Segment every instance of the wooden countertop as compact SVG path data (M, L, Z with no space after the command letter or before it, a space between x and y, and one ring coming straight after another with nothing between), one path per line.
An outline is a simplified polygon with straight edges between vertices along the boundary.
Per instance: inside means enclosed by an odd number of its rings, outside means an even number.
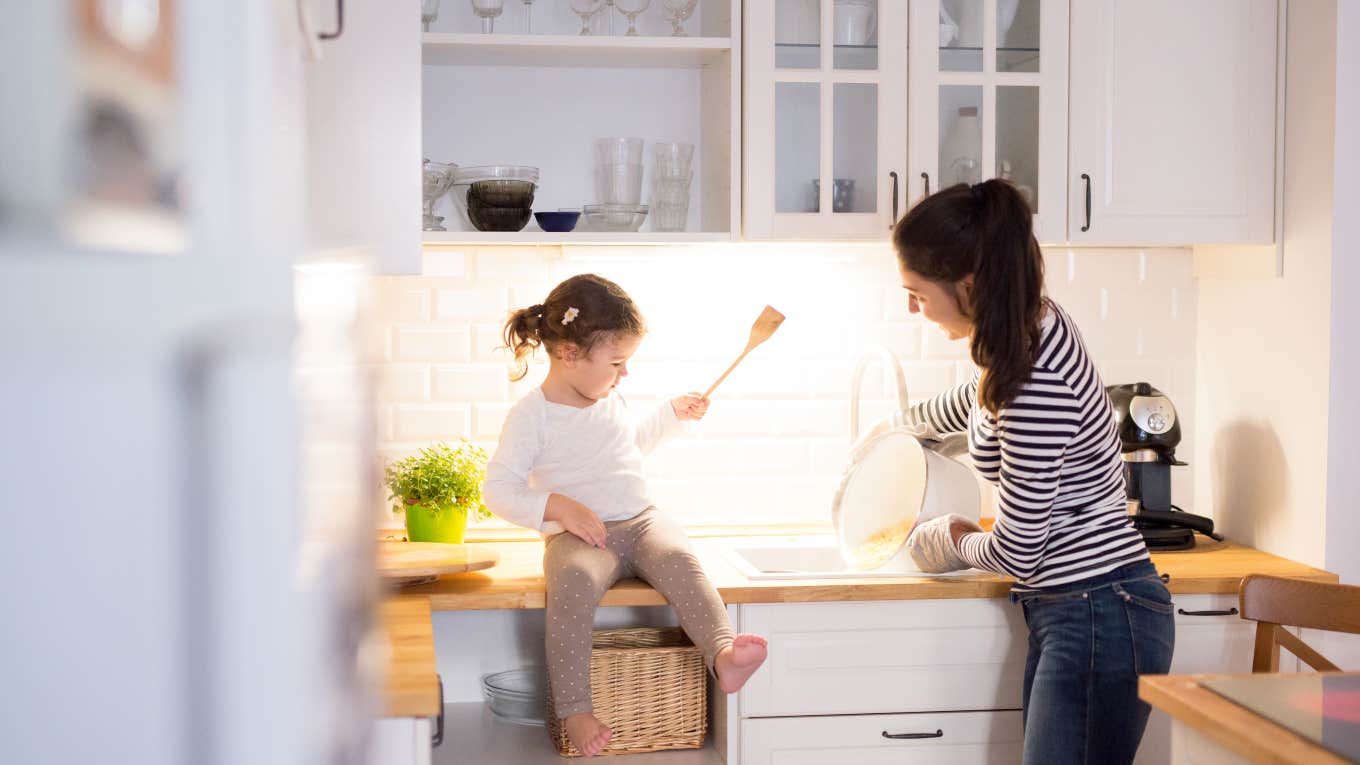
M1008 577L985 573L946 578L913 577L860 579L748 580L721 552L722 539L700 539L693 542L706 572L727 604L756 603L888 600L951 598L1005 597L1013 581ZM543 608L545 604L541 541L524 542L479 542L501 554L499 565L486 571L446 576L437 581L403 590L403 594L427 596L433 610L473 610ZM1253 572L1328 582L1338 581L1336 575L1231 542L1216 542L1200 537L1194 550L1153 554L1153 561L1159 571L1172 576L1168 585L1173 593L1236 593L1241 577ZM604 606L637 606L666 604L660 594L641 581L631 579L622 581L607 592L600 604Z
M399 595L387 599L380 604L378 617L387 639L389 650L385 679L383 717L436 717L440 712L441 697L436 666L429 598L417 596Z
M1348 761L1289 730L1200 686L1198 682L1217 676L1205 675L1171 675L1167 676L1143 676L1139 678L1139 696L1148 703L1249 760L1262 765L1343 765Z

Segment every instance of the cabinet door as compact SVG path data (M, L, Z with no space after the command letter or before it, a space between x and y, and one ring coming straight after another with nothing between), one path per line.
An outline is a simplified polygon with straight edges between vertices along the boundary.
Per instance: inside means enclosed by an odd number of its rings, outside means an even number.
M1073 4L1071 17L1070 241L1095 244L1144 244L1271 243L1274 233L1277 13L1276 0L1205 0L1188 4L1178 0L1086 0Z
M305 64L307 99L307 154L309 250L352 250L369 255L378 274L419 274L421 253L420 122L421 32L419 16L413 3L394 3L387 0L345 0L343 31L339 37L319 43L321 59ZM335 31L334 4L314 1L319 31Z
M371 762L382 765L430 765L432 760L432 748L431 744L432 726L430 719L420 718L383 718L375 721L373 725Z
M1023 746L1022 714L1018 711L975 712L750 719L742 721L742 765L840 765L845 762L860 765L897 765L901 763L951 765L984 765L1020 762Z
M916 203L928 193L958 183L974 183L994 177L1008 178L1018 186L1035 211L1035 234L1042 243L1066 240L1066 210L1068 0L914 0L912 7L909 202Z
M739 693L741 717L1019 709L1027 642L1021 609L1002 598L829 603L755 604L742 606L742 629L766 636L770 643L768 660Z
M863 0L856 2L825 0L774 0L745 4L744 155L744 229L746 238L885 238L903 202L906 157L907 5L899 0Z

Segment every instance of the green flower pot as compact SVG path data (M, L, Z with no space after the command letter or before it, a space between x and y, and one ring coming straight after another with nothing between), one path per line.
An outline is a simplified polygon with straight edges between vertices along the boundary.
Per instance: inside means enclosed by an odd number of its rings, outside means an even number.
M406 523L408 539L413 542L432 542L458 544L463 543L468 514L466 508L451 503L438 507L431 507L423 505L406 505Z

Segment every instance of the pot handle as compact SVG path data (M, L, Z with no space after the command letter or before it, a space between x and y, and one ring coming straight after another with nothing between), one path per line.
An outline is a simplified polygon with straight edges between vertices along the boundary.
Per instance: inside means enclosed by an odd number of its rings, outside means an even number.
M909 404L906 380L899 358L888 348L880 346L873 349L862 358L857 365L852 376L850 402L850 442L853 446L858 440L859 422L859 407L863 376L870 362L878 359L890 367L894 374L899 411L905 411Z

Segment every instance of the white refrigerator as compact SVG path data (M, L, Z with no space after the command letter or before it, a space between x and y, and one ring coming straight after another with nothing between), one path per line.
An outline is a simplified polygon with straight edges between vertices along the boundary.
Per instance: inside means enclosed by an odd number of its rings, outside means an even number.
M0 438L0 762L173 764L362 762L375 696L359 661L373 635L373 517L377 504L370 410L362 356L353 338L362 315L363 260L307 253L304 43L298 0L58 0L36 3L5 2L0 34Z

